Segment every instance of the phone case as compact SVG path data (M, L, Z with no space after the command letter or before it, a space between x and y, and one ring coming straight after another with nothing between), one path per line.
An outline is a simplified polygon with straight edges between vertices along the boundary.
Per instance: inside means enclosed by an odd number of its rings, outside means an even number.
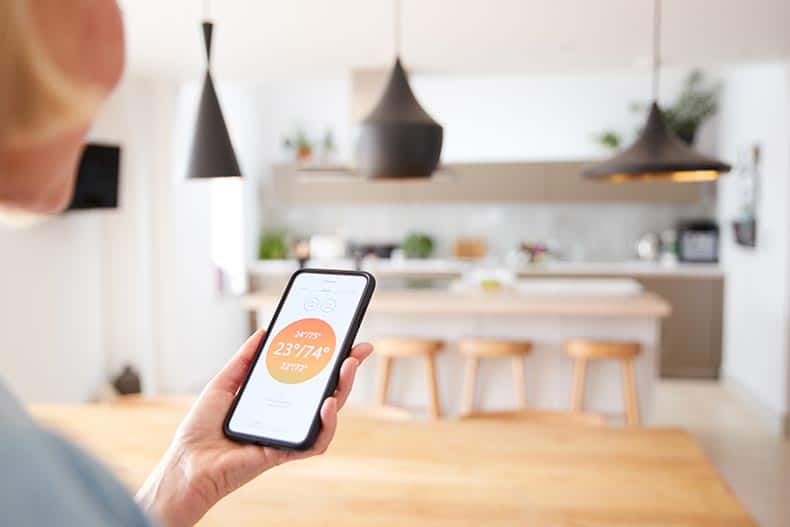
M302 269L292 275L288 283L268 326L266 335L259 345L247 374L225 418L223 425L223 432L226 437L236 442L249 443L289 450L307 450L315 443L321 428L320 411L324 401L334 393L339 377L339 371L344 360L348 357L374 291L376 284L375 277L370 273L359 271L331 270L324 269ZM297 276L303 273L339 275L355 275L365 277L367 283L345 338L338 350L340 356L335 364L317 410L312 420L311 426L305 439L299 443L292 443L273 439L234 432L229 429L229 423L241 396L250 378L253 368L257 363L268 339L271 335L274 324Z

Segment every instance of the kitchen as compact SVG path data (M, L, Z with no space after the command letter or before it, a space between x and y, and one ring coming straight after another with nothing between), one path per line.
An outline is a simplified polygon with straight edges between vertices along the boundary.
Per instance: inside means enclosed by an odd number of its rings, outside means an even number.
M721 360L724 273L717 264L718 228L698 219L716 217L715 183L677 183L657 182L615 186L586 181L579 175L592 161L495 161L506 155L493 138L482 138L462 149L467 157L476 155L487 161L444 162L432 179L405 183L364 181L341 165L304 160L274 164L260 191L263 229L258 249L263 258L248 267L252 292L244 305L265 324L288 274L298 268L297 258L310 267L362 268L373 272L381 281L380 299L389 291L424 289L440 292L449 288L471 292L489 288L486 300L494 304L509 291L537 287L543 295L584 296L585 285L595 288L592 294L621 296L632 287L660 293L674 308L656 306L663 329L643 342L647 349L664 347L662 353L645 354L645 379L657 377L651 364L658 360L664 376L717 379ZM562 142L569 153L562 157L599 157L606 152L593 140L594 125L581 112L591 104L581 94L573 101L579 122L565 121ZM374 104L384 82L367 92L373 73L352 75L348 106L361 115ZM549 398L530 398L557 408L567 405L571 364L557 364L558 384ZM446 128L448 150L454 137L468 135L468 107L445 109L452 126ZM426 329L403 323L396 334L448 336L458 332L457 324L434 321ZM473 84L480 92L481 82L434 79L431 91L439 109L449 93L463 91L465 84ZM441 364L439 370L442 399L452 402L460 388L460 365L454 363L443 382ZM498 79L495 88L508 82L521 87L511 104L522 112L524 91L531 86L523 81ZM575 81L594 93L617 78L589 79ZM539 338L512 328L525 322L516 318L499 336ZM522 119L517 115L492 121L491 128L507 130ZM574 336L572 329L563 335L540 336L549 347L560 348L563 339ZM370 320L362 333L372 339L395 323L378 327ZM493 112L508 100L491 96L478 103ZM573 126L593 128L577 145L566 138L577 133ZM549 78L531 83L552 85L553 92L569 80ZM512 397L501 393L486 404L505 407ZM605 410L616 414L619 393L615 393ZM408 403L426 400L424 396L412 388ZM583 334L595 333L588 324L576 329ZM525 124L519 134L537 136ZM689 77L677 74L681 90ZM393 394L396 401L407 396L408 391ZM643 402L649 400L651 389L644 388ZM679 244L675 227L684 227ZM361 403L366 395L360 391L354 394ZM702 252L693 254L693 248L702 245ZM405 377L422 375L416 369ZM480 327L469 319L466 327ZM495 378L510 374L502 369ZM291 261L279 259L290 254Z
M202 521L203 525L275 523L309 525L331 520L353 525L536 524L785 526L788 519L790 344L786 332L790 311L790 46L784 26L790 7L780 0L723 2L714 14L706 1L454 2L452 12L443 0L327 3L302 0L285 4L120 2L127 32L128 70L89 134L90 142L115 148L116 203L102 208L70 212L26 231L0 231L6 271L1 278L2 378L40 421L62 431L104 460L132 492L143 482L197 395L253 330L267 327L289 276L301 267L367 270L379 284L357 340L374 343L373 355L362 365L327 456L276 469L219 503ZM652 132L650 104L655 99L671 132L709 164L638 170L639 181L624 181L620 155ZM399 139L369 115L384 115L422 128ZM396 72L396 111L376 110ZM406 158L430 169L392 175ZM422 148L417 156L404 145L412 140Z

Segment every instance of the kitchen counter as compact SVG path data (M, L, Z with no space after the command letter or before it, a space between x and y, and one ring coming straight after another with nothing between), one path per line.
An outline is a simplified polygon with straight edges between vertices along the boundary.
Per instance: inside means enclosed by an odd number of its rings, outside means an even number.
M724 274L719 264L674 263L670 264L632 260L617 262L576 262L556 261L543 263L522 265L512 270L520 277L541 276L606 276L715 278L721 278ZM454 259L416 259L414 260L374 260L363 262L363 269L383 277L400 276L419 278L456 278L474 269L496 267L485 263L465 261ZM251 275L261 277L278 277L287 276L298 269L297 261L290 260L275 260L273 261L257 261L250 264L249 271ZM309 262L307 266L314 267L353 269L354 263L349 259Z
M661 321L671 313L670 305L659 295L645 291L628 294L527 294L513 290L491 292L439 289L390 289L381 286L376 292L359 334L359 340L373 341L382 336L405 336L443 340L446 350L438 355L436 367L443 415L457 415L459 411L465 361L455 349L459 337L469 336L531 341L534 347L526 360L525 374L528 405L540 408L568 408L572 381L572 362L565 352L564 343L568 338L579 337L635 341L640 343L643 350L633 364L642 417L649 423L661 349ZM622 414L621 373L617 361L599 361L588 370L585 408L606 414ZM478 395L478 407L485 409L507 408L513 404L512 374L509 361L488 360L482 367ZM425 408L427 398L421 361L398 361L388 392L392 403L412 408ZM244 296L243 306L252 313L254 325L267 326L280 298L280 291L272 288ZM365 366L360 372L351 400L358 404L372 404L375 392L375 366Z
M579 279L632 279L640 283L644 289L660 296L663 303L671 305L671 314L662 315L661 334L662 350L660 370L663 377L718 379L722 358L722 347L725 273L720 265L684 263L666 264L633 260L617 262L574 262L558 261L525 265L514 270L501 272L482 262L432 258L421 260L367 260L363 267L378 277L382 294L387 287L401 287L404 293L383 294L377 308L395 313L401 306L408 311L437 314L450 311L469 314L510 313L534 316L543 312L570 316L576 313L642 313L664 309L647 297L623 301L607 298L589 302L587 298L542 298L477 297L473 303L446 293L429 293L404 289L415 282L440 286L464 281L473 282L488 274L508 280ZM295 261L282 260L252 263L249 269L250 283L255 290L263 289L280 290L292 272L299 268ZM354 268L351 260L336 260L329 262L310 262L310 266ZM244 301L254 307L254 296Z
M605 276L623 276L646 277L662 276L675 277L723 277L723 272L719 264L679 263L666 264L655 262L631 261L621 262L551 262L524 266L517 269L517 274L521 276L562 275L582 276L586 275Z

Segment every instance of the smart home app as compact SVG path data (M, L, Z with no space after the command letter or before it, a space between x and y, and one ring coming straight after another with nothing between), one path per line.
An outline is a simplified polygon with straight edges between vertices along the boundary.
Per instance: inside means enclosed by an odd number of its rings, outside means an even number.
M349 330L359 303L365 290L367 282L363 276L302 273L295 278L265 345L257 361L229 423L230 430L238 433L297 443L305 439L339 355L338 350Z

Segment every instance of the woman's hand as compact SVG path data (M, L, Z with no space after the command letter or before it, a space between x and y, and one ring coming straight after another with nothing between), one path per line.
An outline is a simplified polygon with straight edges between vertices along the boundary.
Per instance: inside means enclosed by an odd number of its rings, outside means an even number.
M265 333L261 329L250 337L237 354L205 388L178 429L171 445L160 463L143 485L137 495L138 502L167 527L192 526L218 501L268 469L282 463L323 453L328 447L335 433L338 412L349 395L358 366L374 350L370 344L359 344L353 348L350 355L342 364L337 388L333 396L326 400L321 409L322 428L314 446L310 449L302 452L280 450L273 448L239 444L226 439L222 430L223 422L237 391L250 367L256 350Z

